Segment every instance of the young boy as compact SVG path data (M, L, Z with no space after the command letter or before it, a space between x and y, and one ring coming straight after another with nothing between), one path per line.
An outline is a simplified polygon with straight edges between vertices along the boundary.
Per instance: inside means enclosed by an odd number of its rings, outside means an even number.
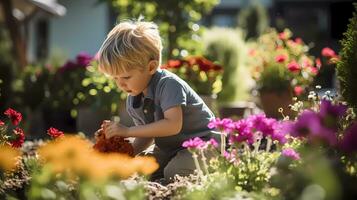
M128 93L126 107L127 111L132 118L136 126L132 127L126 127L117 122L109 121L104 121L105 131L105 135L109 138L116 135L127 137L136 137L133 143L134 149L134 153L137 154L146 149L154 140L155 146L153 154L160 166L158 170L152 175L151 179L155 180L164 178L167 182L177 174L183 176L191 174L196 169L190 152L181 146L184 141L194 137L200 137L206 140L218 137L206 126L214 117L213 113L187 83L174 74L168 71L160 69L162 45L157 25L151 22L122 22L114 27L110 32L99 50L99 69L104 73L112 77L120 89Z

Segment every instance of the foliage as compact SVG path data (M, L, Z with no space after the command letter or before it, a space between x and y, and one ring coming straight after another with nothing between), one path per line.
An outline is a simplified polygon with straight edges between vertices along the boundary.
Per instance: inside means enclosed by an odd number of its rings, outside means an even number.
M81 85L84 89L83 92L77 93L76 99L78 100L80 105L84 105L89 106L94 110L100 110L105 111L111 113L116 113L118 110L120 100L124 99L126 94L119 90L114 81L108 77L106 77L103 73L99 72L98 67L98 62L94 59L87 68L85 73L85 77L81 81Z
M188 83L198 94L203 95L215 95L222 90L222 84L221 80L223 71L221 66L203 57L199 56L191 56L193 57L188 57L184 59L178 60L169 60L166 65L161 66L161 68L170 70Z
M357 68L356 70L357 62L357 5L356 3L352 5L354 5L355 9L353 16L350 20L347 31L344 34L344 38L341 42L342 46L342 49L340 53L341 59L337 64L337 70L338 78L340 85L341 94L351 107L353 107L354 111L357 112L357 95L355 91L356 90L357 82L356 75L357 77Z
M9 108L3 113L7 116L7 120L4 121L0 120L0 145L11 145L12 147L17 148L21 147L24 142L25 138L25 135L23 130L19 127L18 126L22 119L22 114L10 108Z
M169 1L153 0L128 0L124 1L120 0L99 0L102 1L109 1L116 11L117 11L119 20L128 19L139 18L139 16L144 16L146 21L153 21L157 23L164 40L164 44L167 44L167 52L166 54L168 59L178 56L178 54L187 46L182 46L187 44L194 48L196 48L190 44L194 43L198 45L199 43L194 40L199 37L199 27L197 23L203 15L209 12L219 1L215 0L173 0ZM190 54L195 52L189 52Z
M290 135L300 142L296 148L300 154L302 162L293 164L292 160L284 159L280 159L277 164L277 172L272 178L272 187L278 187L281 192L280 196L286 199L307 198L340 199L355 199L357 195L354 188L349 186L357 183L356 167L357 169L356 144L357 122L354 114L349 111L345 105L327 94L321 99L313 92L310 92L309 99L313 102L307 105L302 102L298 101L293 105L293 110L297 111L299 114L295 121L287 122L285 128Z
M2 58L0 61L0 69L1 67L0 74L0 110L2 111L6 109L9 105L10 101L13 97L13 93L11 89L11 83L14 77L14 73L15 65L14 59L12 57L11 52L12 46L11 41L7 32L5 28L4 29L4 24L0 23L0 57Z
M249 55L248 64L251 68L253 77L257 82L258 89L261 91L274 91L281 92L289 88L293 88L296 95L300 95L309 87L312 82L314 77L318 72L320 66L315 63L314 58L308 54L309 47L299 38L292 40L291 37L292 33L287 29L283 30L285 32L277 33L273 28L266 33L262 35L253 43ZM271 67L275 68L270 71L264 72ZM284 84L280 86L277 89L277 84Z
M203 42L205 51L205 55L209 58L213 60L217 60L222 66L224 70L222 80L222 88L225 88L218 96L218 100L221 102L229 102L246 99L248 95L247 91L249 88L249 83L252 80L249 80L249 76L246 76L247 70L244 65L245 59L246 48L242 36L241 30L237 29L221 28L213 28L207 30L203 35Z
M238 26L242 28L244 30L246 30L246 39L256 38L258 37L265 32L269 25L269 18L267 12L265 8L260 2L254 1L253 2L253 3L246 8L239 12L238 19Z

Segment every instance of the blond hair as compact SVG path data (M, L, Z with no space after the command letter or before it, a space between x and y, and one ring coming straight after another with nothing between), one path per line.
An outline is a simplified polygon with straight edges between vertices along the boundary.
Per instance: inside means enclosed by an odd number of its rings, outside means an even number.
M126 21L118 24L109 32L98 53L99 57L99 69L106 74L111 75L115 75L119 72L134 69L142 69L148 65L151 60L157 61L158 67L161 63L161 56L162 44L157 25L152 22L140 22Z

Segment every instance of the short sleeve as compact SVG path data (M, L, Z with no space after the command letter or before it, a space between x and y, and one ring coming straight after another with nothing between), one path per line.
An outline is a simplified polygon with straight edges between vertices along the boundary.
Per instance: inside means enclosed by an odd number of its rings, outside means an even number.
M163 112L164 112L170 108L180 105L186 105L187 98L186 95L186 91L183 85L178 81L174 79L169 78L164 80L160 88L158 96L160 102L160 106Z

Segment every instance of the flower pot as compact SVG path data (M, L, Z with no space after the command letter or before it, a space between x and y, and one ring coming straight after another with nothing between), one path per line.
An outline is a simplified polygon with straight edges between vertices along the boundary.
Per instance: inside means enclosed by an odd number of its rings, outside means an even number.
M283 118L282 114L278 111L280 109L278 108L283 108L283 113L286 117L286 115L291 116L292 113L289 107L290 104L292 104L292 93L289 91L280 92L268 91L260 91L260 103L267 117L271 117L279 119L279 118Z

